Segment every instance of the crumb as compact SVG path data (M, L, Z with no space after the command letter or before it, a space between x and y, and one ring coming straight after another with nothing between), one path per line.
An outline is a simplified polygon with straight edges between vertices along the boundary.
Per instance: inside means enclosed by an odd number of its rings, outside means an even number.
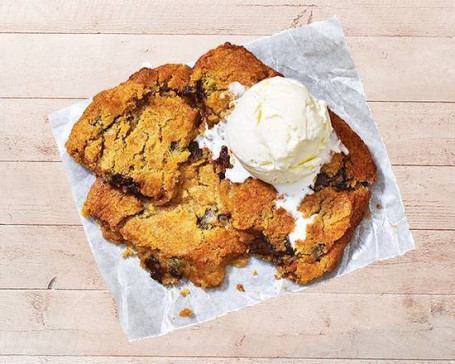
M180 295L184 297L186 297L189 293L190 295L190 290L187 288L182 288L180 292Z
M182 317L193 317L194 315L193 311L192 310L188 308L186 308L182 309L179 313L179 316Z
M288 290L288 286L287 285L283 285L283 288L286 290Z
M241 284L237 284L236 287L237 290L241 292L245 292L244 286Z
M277 274L274 275L275 280L279 280L282 278Z
M377 209L382 209L382 206L379 202L376 206Z
M392 228L396 228L394 229L398 228L398 226L394 224L393 226L392 224Z
M252 273L253 276L257 276L258 274L259 273L255 270L253 270Z
M121 256L125 259L131 256L134 256L135 254L135 253L132 249L128 247L129 248L127 248L122 252Z
M371 219L371 213L367 213L365 216L366 219Z

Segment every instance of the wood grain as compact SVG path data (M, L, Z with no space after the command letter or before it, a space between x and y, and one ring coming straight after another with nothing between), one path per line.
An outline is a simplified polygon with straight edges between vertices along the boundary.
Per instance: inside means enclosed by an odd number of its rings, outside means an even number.
M162 34L229 34L266 35L289 28L328 18L337 15L342 22L347 35L364 36L411 36L444 37L455 32L455 7L453 2L441 0L432 1L420 0L405 1L383 0L379 2L366 0L349 1L325 0L314 0L310 2L270 0L265 1L255 0L244 1L238 0L197 1L173 0L171 8L168 1L123 0L114 2L106 0L94 2L90 0L79 1L77 7L73 2L53 0L42 0L26 1L8 0L2 2L0 14L0 32L65 33L115 33Z
M250 307L201 325L175 331L165 336L128 344L120 328L111 294L104 291L11 291L0 291L0 311L9 314L0 316L0 351L4 354L39 355L120 355L171 356L178 352L178 356L267 357L390 359L449 359L455 356L454 334L455 326L455 296L401 295L379 295L375 296L359 294L329 294L319 293L291 294ZM264 321L273 322L273 328L264 329Z
M450 364L453 362L446 360L432 360L428 361L418 360L389 360L335 359L308 359L294 358L290 359L276 358L238 358L233 360L232 358L219 358L197 357L193 358L165 357L152 357L148 356L138 357L128 357L122 356L118 357L96 356L31 356L0 356L0 361L5 364L148 364L152 363L161 364L178 364L201 363L202 360L204 364L226 364L234 362L240 364L339 364L404 364L408 363L417 364Z
M98 270L82 226L71 227L67 226L0 226L0 289L11 289L15 288L26 289L45 289L49 288L58 289L108 289Z
M310 2L298 0L197 0L193 1L99 0L62 1L58 0L0 0L0 131L0 364L27 364L214 363L355 364L452 363L455 353L455 199L455 2L447 0L315 0ZM121 331L112 297L99 273L89 248L61 164L50 129L45 117L48 113L123 81L145 61L155 63L192 61L208 49L225 41L245 43L264 35L328 18L334 14L340 18L355 62L363 80L372 111L386 143L402 193L417 249L394 259L376 263L338 279L325 281L307 291L272 300L196 327L179 330L160 338L129 344Z
M371 102L370 106L386 145L393 165L455 165L455 103L433 103ZM78 101L71 99L5 99L0 104L0 157L0 161L59 161L60 159L50 127L47 122L47 116L50 112L55 111ZM20 123L13 122L20 119Z
M455 165L455 104L445 103L396 103L370 102L369 105L375 120L386 145L392 164L403 165Z
M84 35L0 34L0 43L5 54L0 59L0 68L8 70L0 79L1 97L84 98L92 96L99 91L113 86L124 80L145 61L150 61L156 65L169 62L189 62L195 59L205 51L223 42L245 43L257 38L253 36L187 35ZM446 102L455 101L455 38L377 37L351 37L346 39L365 86L367 96L370 101L425 101Z
M224 42L245 43L257 38L249 36L201 35L196 36L126 35L56 35L34 34L0 34L0 43L6 51L5 56L0 58L0 68L9 70L9 77L5 74L0 80L1 97L25 97L86 98L94 96L99 91L112 87L125 80L145 62L148 61L157 66L165 63L191 62L208 50ZM14 81L11 85L12 77L20 77L21 82Z
M47 115L52 112L58 110L80 100L58 99L45 100L39 99L6 99L0 101L0 129L3 131L0 134L0 160L5 161L56 161L60 160L55 140L53 136L52 131L47 119Z
M52 289L56 290L75 289L94 289L103 290L107 288L97 268L82 227L54 226L0 226L0 289ZM434 294L443 295L455 292L455 271L452 267L455 260L455 231L412 231L416 241L417 249L394 259L375 263L338 279L327 280L311 288L311 292L326 293L343 293L394 294L398 293L419 294ZM428 281L428 272L432 274L431 285Z
M39 162L2 162L0 166L0 190L3 194L0 204L0 224L34 224L81 225L61 163ZM448 230L455 229L455 201L452 197L455 193L455 167L398 166L394 166L393 169L400 187L409 223L411 228L426 229L439 229ZM372 207L377 204L372 199Z

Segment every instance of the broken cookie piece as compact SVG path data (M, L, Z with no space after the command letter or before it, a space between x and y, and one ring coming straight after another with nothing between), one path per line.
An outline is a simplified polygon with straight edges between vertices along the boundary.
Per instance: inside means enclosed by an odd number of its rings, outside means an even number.
M190 157L191 153L189 149L190 142L196 137L200 119L199 111L191 106L185 96L180 96L189 82L190 68L184 65L167 65L154 69L145 68L130 77L128 81L110 90L104 91L98 94L75 125L66 144L67 151L73 159L100 177L126 192L149 197L158 203L165 203L175 195L180 176L180 165Z
M321 276L325 273L331 271L337 266L343 255L344 250L353 237L356 228L363 218L367 210L370 196L370 190L365 187L361 186L352 191L339 191L337 196L331 196L327 206L323 208L317 215L316 222L308 227L306 239L302 243L297 246L295 255L286 260L283 264L276 265L281 276L290 279L299 284L306 284ZM343 207L341 211L335 208L336 204L341 204ZM323 205L326 203L323 198Z
M241 46L233 45L230 43L226 43L202 55L196 63L191 74L190 87L204 111L203 112L209 125L213 125L222 119L229 112L234 95L236 92L235 88L249 87L266 78L282 75L280 73L267 66L260 61L250 52Z
M292 246L287 238L294 228L295 220L284 210L275 206L278 194L272 186L256 179L249 179L242 183L230 183L224 180L221 185L224 201L232 217L232 223L234 227L248 231L256 236L250 244L249 252L262 259L273 263L277 268L280 276L288 278L300 284L308 283L335 268L342 256L344 249L351 239L357 226L367 211L370 193L369 185L375 181L376 167L366 145L337 114L331 113L333 127L340 139L348 150L348 154L334 154L329 162L323 165L313 188L315 193L305 196L298 209L305 218L312 218L311 222L306 228L306 236Z

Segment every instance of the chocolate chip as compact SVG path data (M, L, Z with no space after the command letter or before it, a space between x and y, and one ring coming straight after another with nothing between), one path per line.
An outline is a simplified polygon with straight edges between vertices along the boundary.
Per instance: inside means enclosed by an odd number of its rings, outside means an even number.
M342 167L337 173L334 177L334 184L336 188L342 190L347 188L347 184L346 171L345 167Z
M185 86L183 90L183 94L191 94L193 92L193 88L190 86Z
M227 147L228 146L222 146L219 156L219 157L214 161L221 166L226 169L228 168L232 168L233 167L231 163L230 162L230 158L229 151Z
M114 174L111 179L111 184L115 187L121 187L123 179L124 179L122 175L118 174Z
M290 242L289 238L287 238L285 244L284 243L285 247L284 255L293 255L295 252Z
M120 188L126 192L133 194L140 194L140 185L134 181L131 177L127 176L124 176L120 174L114 174L111 179L110 182L114 187Z
M190 155L188 159L191 162L195 161L201 158L202 156L202 149L200 149L198 143L194 141L189 144L188 148L190 152Z
M253 240L251 244L250 245L250 252L253 254L268 256L272 256L274 253L274 249L272 245L269 242L262 238L258 238L254 240Z
M208 230L212 228L212 224L211 220L213 220L215 216L215 214L209 207L205 212L203 216L197 216L197 224L201 229Z
M322 256L324 252L324 250L325 244L319 244L313 249L312 254L314 259L318 262L320 261Z
M181 279L183 277L182 266L181 261L175 258L172 258L168 260L169 272L173 277L177 279Z
M333 187L339 190L350 190L352 189L350 185L351 179L347 177L347 172L345 167L341 167L334 176L330 177L327 173L320 173L317 177L316 181L312 189L316 192L321 190L326 187Z
M203 102L206 97L206 93L202 85L202 80L200 80L196 82L196 87L195 96L197 101L199 102Z
M134 183L135 184L129 185L127 185L122 188L126 191L126 192L134 195L138 195L141 194L138 185Z
M329 184L329 176L325 173L321 173L319 174L318 175L316 181L313 188L314 191L318 191L325 187L327 187Z
M171 142L169 147L170 151L173 151L177 149L178 143L177 141L173 141Z
M289 241L285 241L285 250L279 250L273 245L263 236L255 239L250 245L250 251L252 254L265 256L273 259L279 262L285 256L289 256L294 254L294 251Z
M120 188L128 186L132 187L135 182L133 181L132 177L126 176L124 176L120 174L116 174L112 176L111 180L111 184L115 186L113 187L117 187Z
M158 260L152 256L148 257L144 260L145 267L149 270L151 278L161 283L162 283L162 278L164 274L164 272Z
M218 175L221 181L222 180L226 178L226 177L224 172L219 172Z
M183 277L183 273L179 270L177 268L171 267L169 272L173 277L177 279L181 279Z

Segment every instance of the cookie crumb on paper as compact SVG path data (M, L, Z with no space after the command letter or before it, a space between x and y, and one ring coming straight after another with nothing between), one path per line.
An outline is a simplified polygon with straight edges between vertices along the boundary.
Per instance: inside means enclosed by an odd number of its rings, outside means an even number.
M125 259L131 256L134 256L135 254L135 253L132 249L128 247L129 248L127 248L122 252L121 257Z
M186 308L182 309L179 313L179 316L182 317L194 317L194 314L192 310L188 308Z
M191 293L191 291L187 288L183 288L180 290L180 294L182 297L186 297L187 295Z

